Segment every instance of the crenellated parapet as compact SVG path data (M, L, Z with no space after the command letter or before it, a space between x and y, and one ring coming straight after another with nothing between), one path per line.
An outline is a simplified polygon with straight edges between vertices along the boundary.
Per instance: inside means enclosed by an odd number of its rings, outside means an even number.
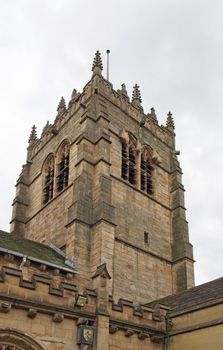
M65 99L62 96L57 109L57 114L53 124L47 123L43 129L40 138L37 138L36 127L33 126L29 140L28 152L27 159L30 160L35 156L35 154L41 150L47 142L58 134L63 126L80 108L85 109L87 108L90 97L97 94L102 97L101 104L105 103L108 100L117 107L136 121L140 127L145 127L157 137L159 137L162 141L172 145L172 136L174 127L172 127L173 121L172 114L168 116L166 126L159 126L156 114L154 108L151 108L151 112L147 113L144 113L142 105L141 93L137 84L133 87L132 100L129 99L125 84L122 84L121 89L114 90L112 84L102 76L102 63L100 54L97 50L94 61L92 70L94 71L91 79L85 86L82 93L78 93L75 88L72 93L71 99L66 107Z
M98 266L93 276L94 284L93 288L85 287L80 283L79 277L74 273L72 277L64 274L62 270L58 272L53 269L48 268L40 272L40 266L31 266L31 264L25 264L19 268L15 266L17 262L6 253L1 260L2 267L0 273L0 314L5 314L4 321L6 326L14 316L15 312L20 313L20 319L23 324L36 321L44 326L47 318L48 333L51 328L57 327L56 324L62 329L67 327L68 321L70 324L70 329L74 330L85 325L92 327L96 333L94 339L94 349L100 350L103 338L104 349L108 347L110 343L122 342L124 348L134 339L137 347L144 343L153 345L157 350L156 344L160 344L160 350L164 344L166 332L166 316L170 309L164 305L158 303L152 308L142 305L136 305L130 300L121 299L115 304L112 295L108 296L108 286L106 282L110 277L105 264ZM45 336L45 329L43 326L39 331L38 336ZM49 334L47 340L51 341ZM35 334L35 328L33 328L33 334ZM61 334L58 331L57 338Z

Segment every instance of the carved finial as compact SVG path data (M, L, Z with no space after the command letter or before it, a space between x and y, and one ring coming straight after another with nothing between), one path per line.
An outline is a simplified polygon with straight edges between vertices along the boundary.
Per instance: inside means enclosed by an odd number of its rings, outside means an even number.
M132 102L133 106L142 110L141 101L142 103L141 94L139 88L139 87L136 83L135 86L133 88L132 98Z
M74 99L75 98L77 94L77 90L74 88L72 92L71 99Z
M128 97L128 95L127 91L126 86L123 82L121 85L121 92L124 96Z
M62 114L66 109L66 105L64 97L63 98L62 96L57 109L58 115Z
M29 144L33 142L37 139L37 130L35 125L33 125L30 135L29 140L29 142L28 140Z
M127 91L126 86L123 82L123 84L121 84L121 89L118 89L117 92L129 101L129 97Z
M41 137L42 137L48 128L50 124L49 125L49 121L48 119L42 131Z
M142 102L141 95L139 88L139 87L136 83L135 86L133 88L132 98L132 102L137 101L139 101L140 104Z
M92 70L94 74L101 74L102 69L103 71L103 66L100 52L98 50L95 54L94 61L93 60Z
M157 117L155 111L155 110L152 106L150 115L154 120L154 121L158 122Z
M166 126L168 129L173 130L175 129L174 121L172 115L172 114L170 111L167 115Z

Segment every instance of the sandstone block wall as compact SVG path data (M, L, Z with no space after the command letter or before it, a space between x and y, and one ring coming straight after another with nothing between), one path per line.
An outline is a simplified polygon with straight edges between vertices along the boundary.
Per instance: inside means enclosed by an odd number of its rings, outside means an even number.
M189 244L188 231L185 215L183 187L181 183L181 170L175 155L174 131L160 125L148 116L146 124L142 126L141 121L145 116L141 109L122 98L98 72L84 88L83 92L69 102L68 108L56 117L54 124L45 128L41 137L28 146L28 161L23 170L17 189L17 198L14 204L12 230L34 240L47 244L51 242L60 247L66 245L66 254L70 259L74 259L82 278L90 284L92 273L99 264L106 263L111 276L110 291L117 299L121 297L143 302L162 297L175 291L187 288L193 284L192 248ZM137 180L135 186L121 178L121 136L124 132L135 138L137 146L137 156L139 160L142 148L146 145L151 147L154 161L152 179L154 191L151 196L140 189L140 167L138 162L136 176ZM70 144L69 182L68 187L58 194L54 186L54 198L43 206L43 186L44 180L43 167L44 161L51 152L56 155L61 142L66 139ZM144 233L148 234L148 242L145 242ZM178 264L183 259L184 265ZM190 263L185 262L190 258Z

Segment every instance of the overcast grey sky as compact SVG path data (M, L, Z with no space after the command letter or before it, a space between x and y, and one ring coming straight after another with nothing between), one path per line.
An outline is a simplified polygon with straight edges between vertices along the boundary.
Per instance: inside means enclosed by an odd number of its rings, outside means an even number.
M37 124L39 136L47 120L54 121L59 100L62 94L68 102L73 88L81 91L91 76L91 66L95 51L99 49L105 62L107 47L111 50L110 80L116 90L125 81L130 96L134 83L140 84L144 109L146 113L154 106L160 123L165 123L167 111L171 110L175 119L177 148L181 150L180 161L184 172L183 181L186 191L187 218L189 222L190 240L194 246L196 282L198 284L221 276L223 261L223 218L222 211L223 189L223 166L222 162L223 146L222 132L223 64L223 0L217 0L91 0L0 0L0 83L1 122L0 153L1 164L0 171L0 229L8 230L11 213L11 204L15 194L14 186L26 157L27 142L32 125Z

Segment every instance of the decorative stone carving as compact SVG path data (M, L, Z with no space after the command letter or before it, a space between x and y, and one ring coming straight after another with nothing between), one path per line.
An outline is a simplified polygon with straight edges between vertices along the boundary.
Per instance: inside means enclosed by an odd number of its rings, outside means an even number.
M35 318L37 314L37 310L33 308L30 308L28 311L27 316L32 319L34 319Z
M150 338L152 342L157 343L162 343L164 340L164 336L160 335L151 335Z
M112 334L116 333L118 331L118 327L114 325L110 325L109 328L109 333Z
M143 340L150 337L150 335L149 334L144 332L140 332L138 335L138 338L141 340Z
M61 313L55 313L53 316L53 321L57 323L59 323L63 321L64 317L65 316Z
M125 336L128 337L132 336L135 332L133 330L129 329L128 328L125 332Z
M0 305L0 311L4 313L8 313L11 309L11 303L7 302L1 302Z

